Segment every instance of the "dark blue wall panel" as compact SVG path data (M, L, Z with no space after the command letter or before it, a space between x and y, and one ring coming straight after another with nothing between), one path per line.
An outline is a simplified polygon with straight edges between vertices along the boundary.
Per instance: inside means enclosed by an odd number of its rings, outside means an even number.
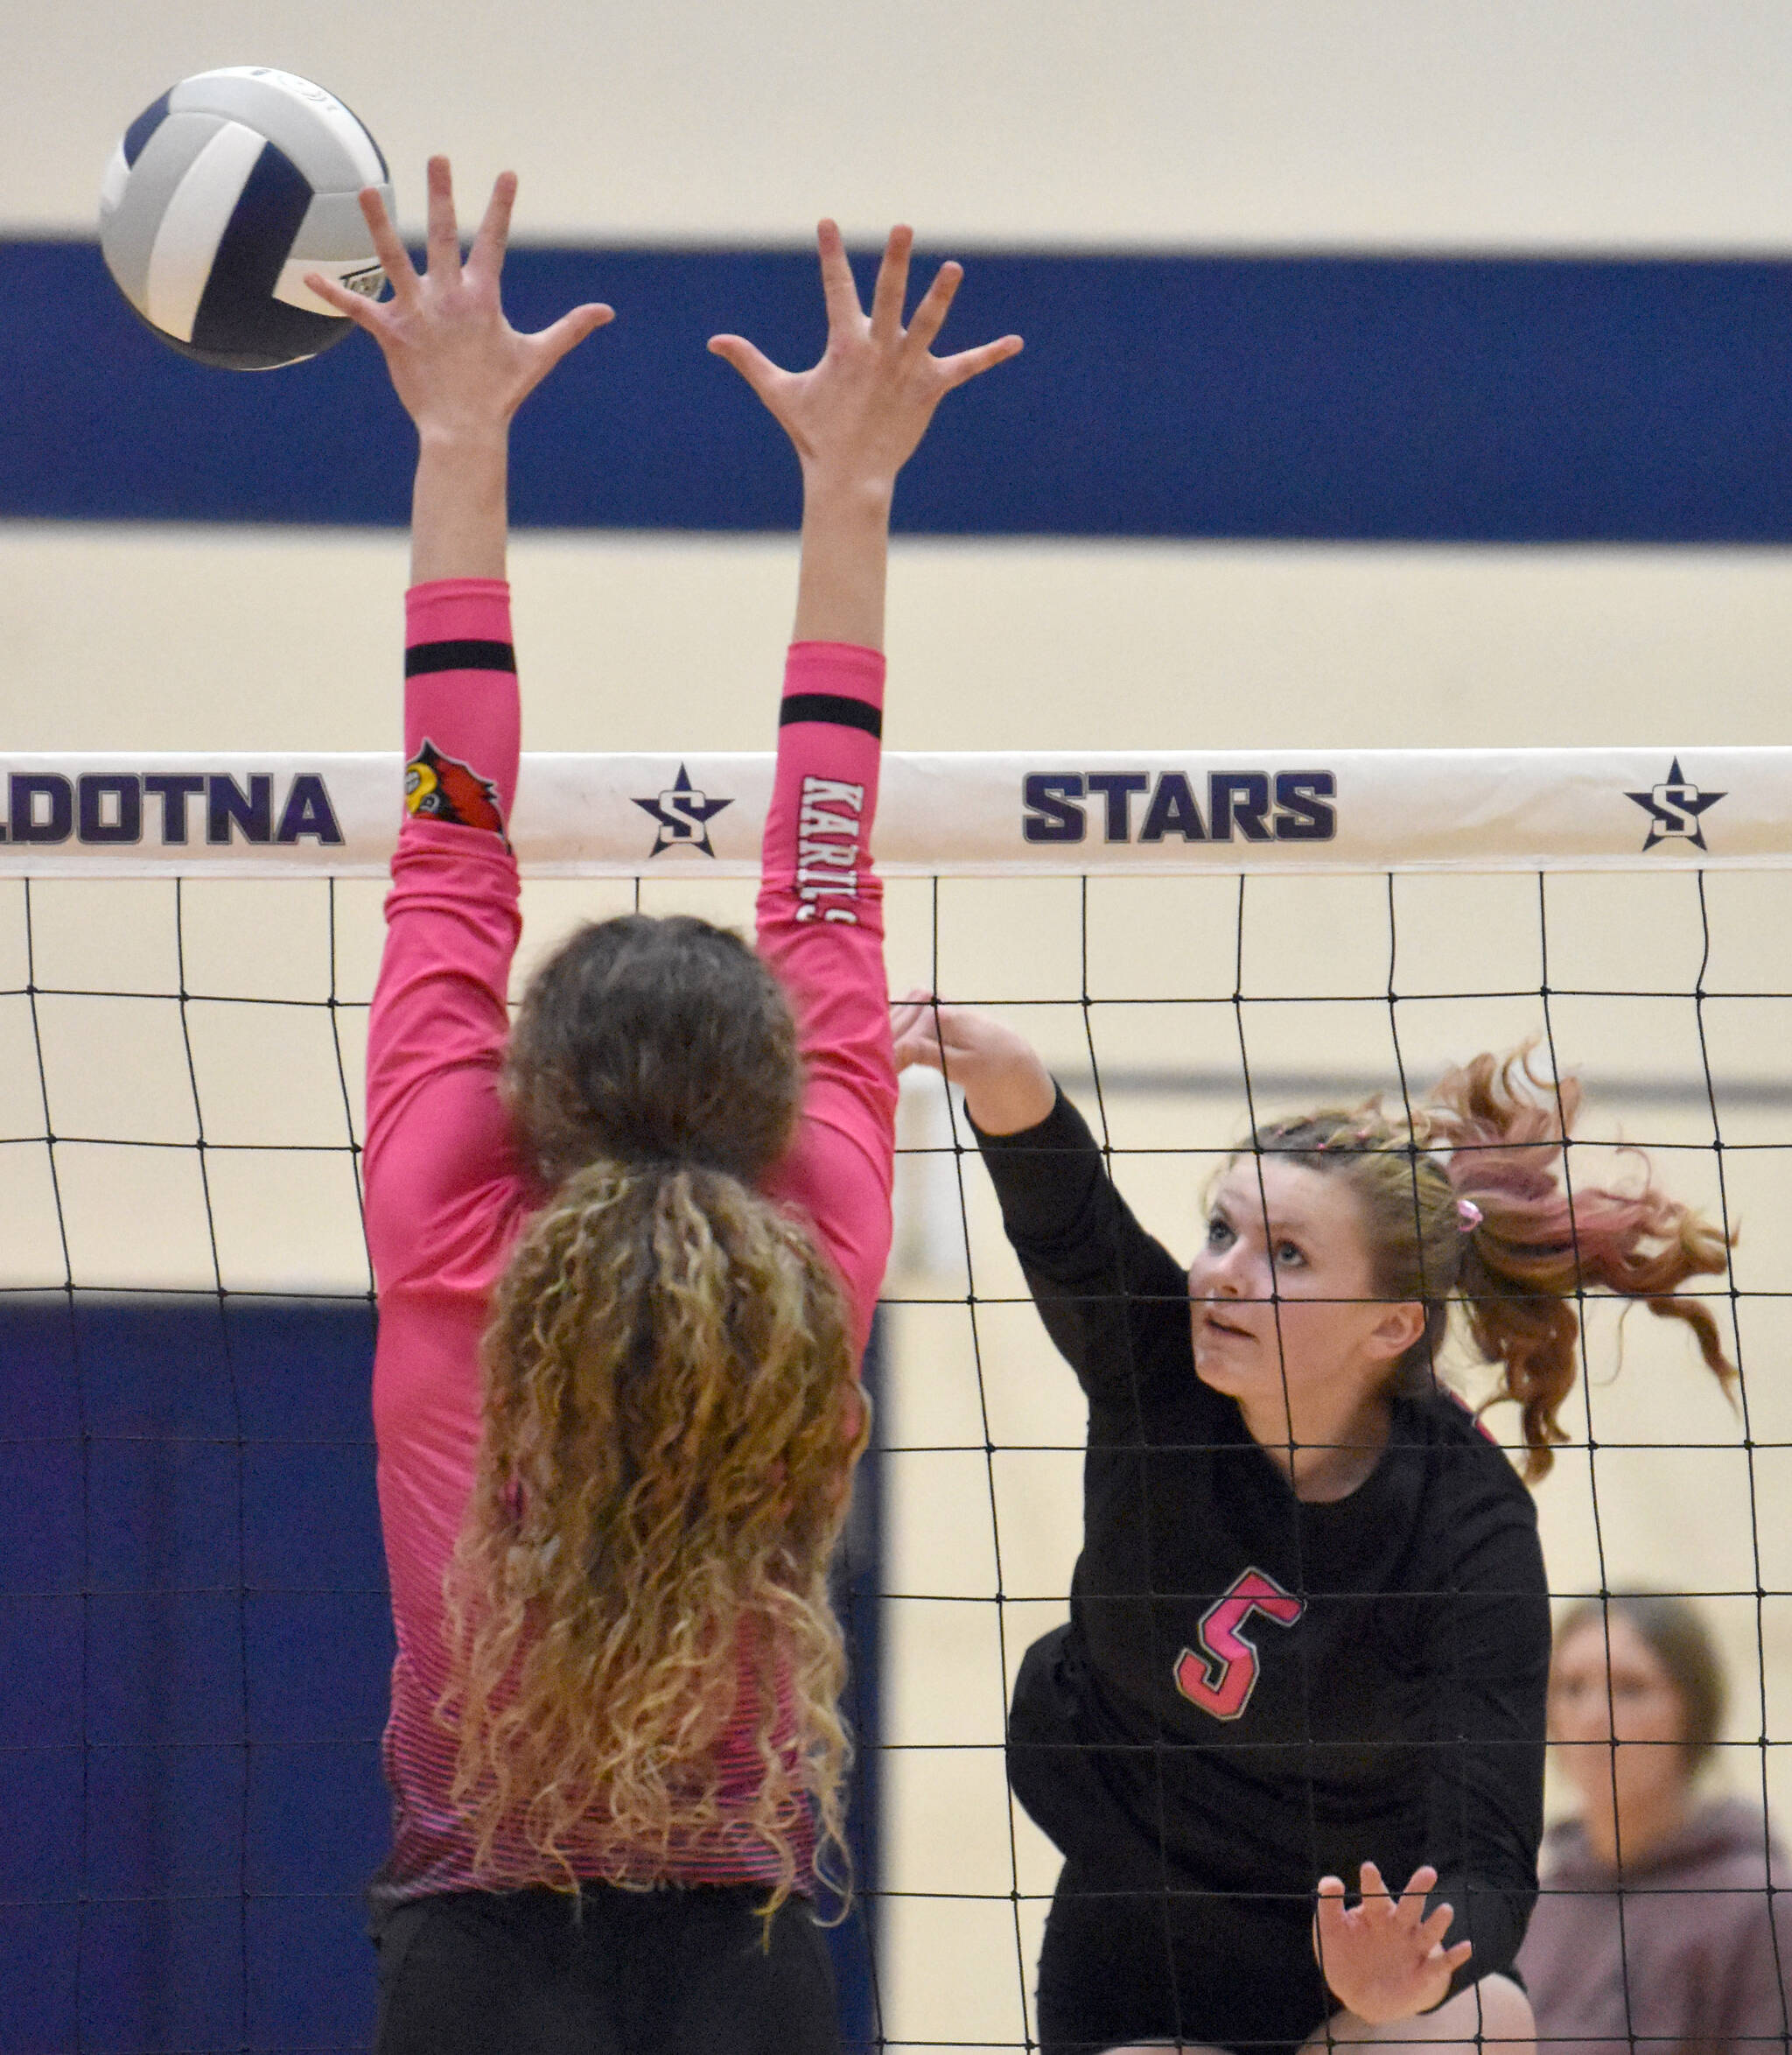
M373 2028L374 1978L361 1893L388 1846L389 1802L378 1763L393 1647L377 1510L368 1396L374 1337L372 1308L346 1301L76 1297L0 1299L0 2055L56 2055L82 2048L128 2055L252 2048L270 2054L366 2048ZM867 1743L875 1743L879 1550L875 1466L866 1465L842 1572L854 1645L853 1710ZM870 2043L875 1986L862 1917L833 1935L848 2044ZM859 1876L875 1884L875 1790L854 1806Z
M377 1758L393 1646L376 1512L368 1390L374 1329L365 1303L76 1298L0 1300L0 1468L14 1516L0 1530L0 1799L9 1826L0 1889L0 2051L38 2055L84 2047L113 2051L363 2049L372 2030L374 1982L360 1894L387 1842L388 1811Z
M954 346L1019 329L1026 354L948 403L901 487L898 525L920 533L1543 542L1784 543L1792 537L1792 265L1757 262L1048 256L975 253L946 338ZM230 374L189 363L152 340L110 284L94 244L43 241L0 244L0 516L397 524L406 518L411 441L370 344L357 336L320 360L271 374ZM733 373L704 351L710 333L735 328L788 364L812 360L822 335L813 259L790 252L542 249L514 252L506 279L518 323L536 326L581 298L607 298L620 315L527 404L517 430L514 511L525 526L734 530L788 529L797 516L796 473L781 436Z

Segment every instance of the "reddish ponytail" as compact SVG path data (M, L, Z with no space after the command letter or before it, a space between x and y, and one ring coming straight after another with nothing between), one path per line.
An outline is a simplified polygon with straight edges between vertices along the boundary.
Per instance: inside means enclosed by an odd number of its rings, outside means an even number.
M1501 1056L1485 1053L1445 1077L1409 1122L1389 1119L1378 1100L1350 1112L1323 1112L1260 1131L1253 1146L1348 1178L1370 1224L1378 1292L1395 1303L1416 1299L1426 1307L1426 1329L1396 1371L1403 1389L1428 1392L1452 1301L1463 1304L1469 1334L1483 1357L1502 1366L1501 1397L1520 1407L1528 1481L1542 1478L1567 1435L1558 1418L1578 1372L1578 1294L1598 1289L1645 1302L1653 1314L1682 1321L1691 1329L1708 1369L1728 1389L1737 1377L1707 1307L1675 1294L1690 1278L1726 1273L1729 1244L1718 1226L1659 1189L1646 1160L1641 1192L1571 1187L1564 1155L1583 1097L1577 1079L1551 1083L1531 1071L1529 1046Z

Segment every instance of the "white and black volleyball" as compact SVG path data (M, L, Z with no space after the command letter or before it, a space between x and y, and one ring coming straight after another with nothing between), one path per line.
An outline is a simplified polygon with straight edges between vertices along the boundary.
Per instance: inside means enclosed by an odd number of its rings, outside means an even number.
M172 87L131 123L113 156L102 185L100 226L104 262L130 304L159 337L183 354L209 364L242 370L271 368L312 357L344 338L354 326L303 286L303 277L313 270L373 298L385 285L356 197L367 185L382 187L389 214L396 207L388 167L377 144L353 113L321 87L280 70L243 66L205 72Z

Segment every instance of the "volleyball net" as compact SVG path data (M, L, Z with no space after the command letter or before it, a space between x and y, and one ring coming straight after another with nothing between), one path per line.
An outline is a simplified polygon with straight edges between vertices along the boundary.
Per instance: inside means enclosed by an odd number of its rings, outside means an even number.
M0 1586L0 1771L9 1820L0 1911L1 2047L346 2049L367 2044L373 1983L359 1900L387 1832L376 1753L390 1653L366 1397L374 1314L358 1199L362 1053L402 775L397 758L195 756L0 761L0 1461L12 1498ZM1029 1035L1089 1118L1137 1213L1176 1252L1193 1251L1208 1175L1254 1124L1319 1105L1415 1101L1454 1062L1535 1040L1539 1070L1581 1077L1588 1104L1571 1161L1577 1183L1621 1180L1624 1147L1648 1147L1673 1192L1742 1233L1712 1305L1744 1378L1734 1410L1698 1366L1681 1330L1591 1301L1571 1441L1538 1496L1551 1585L1560 1598L1648 1584L1697 1597L1728 1660L1732 1701L1718 1772L1732 1790L1783 1812L1792 1641L1788 1344L1792 1339L1792 750L890 756L878 832L892 984L1001 1013ZM854 1644L863 1904L841 1946L850 2035L878 2048L1021 2048L1032 2038L1031 1974L1058 1858L1009 1798L1001 1757L1006 1693L1026 1646L1063 1617L1081 1531L1082 1399L1033 1314L955 1098L930 1075L904 1081L895 1251L879 1323L878 1424L842 1579ZM527 921L518 980L575 919L687 910L748 929L771 757L526 757L515 813ZM1463 1358L1444 1366L1477 1399L1479 1372Z

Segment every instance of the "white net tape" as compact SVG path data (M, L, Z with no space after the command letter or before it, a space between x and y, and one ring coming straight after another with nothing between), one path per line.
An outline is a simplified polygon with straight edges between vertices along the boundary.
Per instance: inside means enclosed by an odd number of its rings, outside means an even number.
M1772 866L1792 857L1792 749L1624 750L887 755L877 838L878 859L886 876L1349 871L1624 868L1692 855L1704 866ZM385 870L400 816L402 768L395 755L168 754L0 757L0 788L6 807L0 875L378 875ZM626 876L669 854L699 858L718 875L747 875L755 866L774 768L769 754L524 755L512 832L527 875Z

